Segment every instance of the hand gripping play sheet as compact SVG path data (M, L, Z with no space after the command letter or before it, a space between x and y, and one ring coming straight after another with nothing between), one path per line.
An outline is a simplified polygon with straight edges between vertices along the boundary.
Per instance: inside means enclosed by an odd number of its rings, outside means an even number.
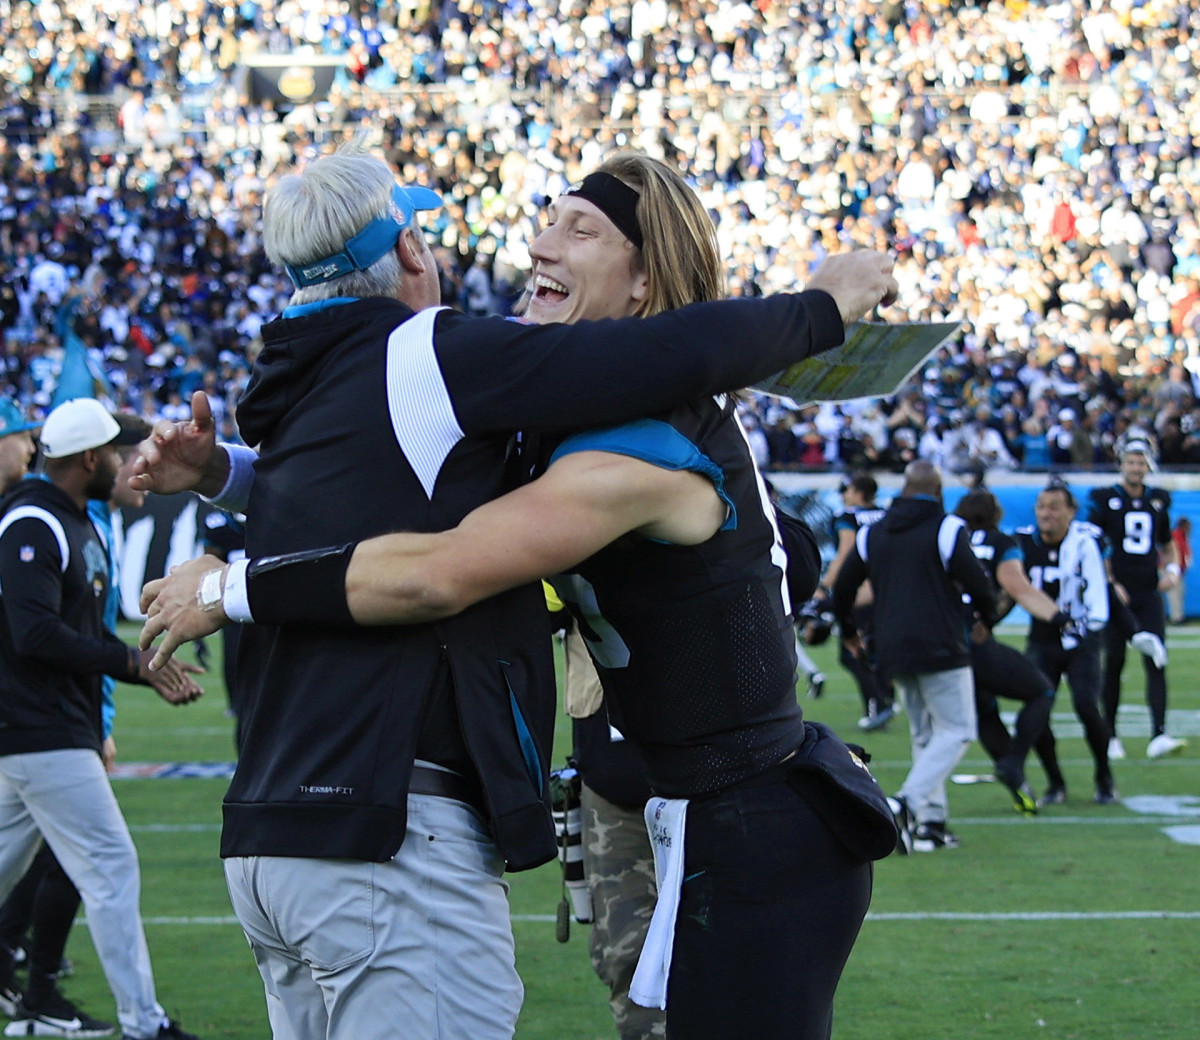
M804 360L754 385L753 389L775 396L789 398L800 405L823 401L844 401L885 396L895 393L932 353L957 334L962 327L961 322L887 324L859 322L847 328L845 341L841 346Z

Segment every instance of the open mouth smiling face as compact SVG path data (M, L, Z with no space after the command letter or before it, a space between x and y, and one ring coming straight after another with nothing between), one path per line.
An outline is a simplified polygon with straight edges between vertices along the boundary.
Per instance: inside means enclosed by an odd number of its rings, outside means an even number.
M544 304L550 306L564 302L570 296L570 289L563 284L543 275L535 277L534 297Z
M533 292L525 315L531 320L540 323L618 318L630 315L646 292L646 277L637 267L638 252L606 215L589 201L565 195L550 207L550 222L531 244L530 253L534 263L532 279Z

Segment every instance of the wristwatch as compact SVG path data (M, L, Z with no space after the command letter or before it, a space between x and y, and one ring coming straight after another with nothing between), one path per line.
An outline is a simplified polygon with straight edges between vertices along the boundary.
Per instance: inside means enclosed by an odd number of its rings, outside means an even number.
M197 591L197 601L201 609L207 612L212 612L222 606L223 594L223 580L224 568L219 568L207 572L202 579Z

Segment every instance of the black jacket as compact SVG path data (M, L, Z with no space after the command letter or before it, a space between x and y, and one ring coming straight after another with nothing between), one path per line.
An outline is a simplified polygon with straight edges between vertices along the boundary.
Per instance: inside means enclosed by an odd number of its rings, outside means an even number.
M965 521L945 514L939 501L924 497L897 497L881 520L857 532L856 544L838 575L834 590L834 610L844 634L854 632L851 614L856 589L869 577L874 593L875 612L874 637L880 665L889 676L923 674L970 666L969 637L962 605L962 592L968 593L980 614L989 624L995 620L995 596L989 579L972 552Z
M103 612L109 579L108 553L86 513L63 490L41 479L22 480L0 506L0 755L71 748L101 749L101 678L104 673L123 680L130 680L130 649L104 628Z
M725 307L704 304L649 319L544 327L430 311L415 316L401 303L379 298L314 309L270 323L237 419L245 442L261 446L247 520L247 554L254 559L398 530L441 531L521 480L528 466L512 453L514 430L565 430L632 418L699 394L738 387L840 341L843 330L832 299L821 292ZM492 833L511 870L533 867L556 854L546 792L556 699L542 589L535 585L511 591L437 624L392 628L338 629L316 623L249 627L239 658L245 708L242 753L225 803L222 854L389 859L404 840L406 794L414 756L442 762L479 775ZM704 334L695 351L680 348Z

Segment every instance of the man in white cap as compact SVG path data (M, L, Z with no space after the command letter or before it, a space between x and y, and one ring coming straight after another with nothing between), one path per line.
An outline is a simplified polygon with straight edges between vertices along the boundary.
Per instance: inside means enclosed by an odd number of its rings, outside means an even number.
M123 1035L131 1040L195 1040L167 1017L158 1003L138 904L140 884L137 854L101 761L101 678L106 674L125 681L149 683L148 655L126 645L104 627L103 612L110 575L107 550L87 514L88 499L108 499L120 464L115 443L122 429L99 401L81 398L61 405L48 416L41 435L46 479L22 481L5 501L0 524L0 837L0 900L6 897L26 871L44 838L83 897L93 941L114 995ZM52 981L36 989L32 984L16 1005L16 1016L26 1035L108 1036L114 1028L85 1014L59 994ZM195 686L182 673L158 692L173 704L193 699Z
M1108 627L1104 686L1104 711L1111 731L1110 758L1123 758L1126 752L1117 736L1117 714L1126 640L1143 653L1151 731L1146 753L1151 760L1181 751L1187 743L1166 733L1166 709L1167 701L1164 593L1180 581L1180 568L1169 519L1170 495L1165 489L1146 487L1145 480L1155 461L1149 440L1131 436L1119 449L1121 483L1092 490L1089 495L1087 520L1103 531L1113 595L1113 617Z

